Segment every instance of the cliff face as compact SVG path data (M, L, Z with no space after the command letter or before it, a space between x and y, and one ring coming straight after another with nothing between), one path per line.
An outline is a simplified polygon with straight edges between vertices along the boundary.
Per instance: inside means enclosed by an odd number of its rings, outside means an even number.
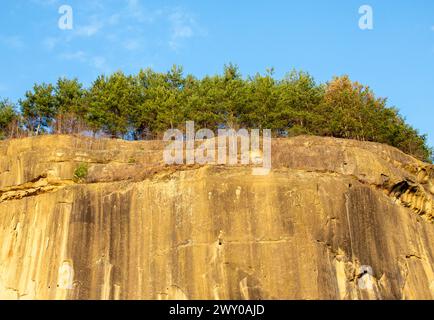
M251 168L218 166L168 167L162 165L162 142L130 142L58 136L47 136L0 143L0 299L396 299L434 299L434 231L433 216L434 168L393 148L379 144L313 137L303 137L273 141L273 171L267 176L252 176ZM75 169L82 162L89 164L89 173L85 181L76 184L72 179Z

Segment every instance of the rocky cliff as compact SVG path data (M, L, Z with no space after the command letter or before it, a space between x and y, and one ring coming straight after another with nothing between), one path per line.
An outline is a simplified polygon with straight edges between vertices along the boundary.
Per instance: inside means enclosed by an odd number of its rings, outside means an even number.
M163 142L129 142L113 140L98 140L67 136L46 136L0 142L0 299L434 299L434 216L433 210L434 168L390 147L378 144L316 137L302 137L273 141L273 171L267 176L252 176L250 168L221 166L163 166L162 161ZM74 172L81 163L87 163L89 170L84 180L73 180Z

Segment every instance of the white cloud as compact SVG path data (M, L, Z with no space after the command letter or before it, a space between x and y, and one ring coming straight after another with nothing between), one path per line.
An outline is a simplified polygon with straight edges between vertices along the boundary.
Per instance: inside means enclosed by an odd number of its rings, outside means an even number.
M74 33L74 37L91 37L103 34L105 39L116 45L116 48L122 48L131 52L143 49L143 39L149 38L148 34L153 28L144 25L155 25L155 28L161 28L161 25L169 27L170 32L166 34L168 46L174 50L178 50L187 39L203 34L198 25L194 16L190 13L180 7L166 7L154 10L149 10L145 8L139 0L125 0L126 4L123 9L117 12L109 12L103 9L89 18L90 24L77 27Z
M168 17L171 27L171 33L170 38L169 45L172 49L176 50L181 46L181 41L187 39L191 38L195 36L197 32L202 33L194 17L194 16L180 8L172 9L172 11Z
M161 10L157 10L151 11L147 10L142 6L138 0L127 0L127 5L124 11L128 18L132 18L141 23L153 23L158 17L162 15L163 11Z
M78 51L70 53L64 53L60 55L60 58L64 60L73 60L83 62L87 61L87 56L85 52L80 50L81 51Z
M59 41L59 39L54 37L48 37L43 40L43 44L46 49L50 51L54 49L57 45Z
M126 50L131 51L137 50L137 49L141 48L141 44L139 40L135 39L126 39L128 40L124 41L123 46Z
M97 34L103 27L103 23L94 19L90 24L82 26L78 26L74 34L78 36L91 37Z
M61 59L67 61L73 61L81 63L84 63L97 70L108 73L111 72L111 68L108 66L106 58L102 56L96 55L92 55L88 54L83 51L80 50L78 51L67 53L63 53L58 57Z
M18 36L4 36L0 35L0 45L2 45L10 49L20 49L25 47L25 44L22 39Z
M108 19L108 24L112 26L115 26L119 24L121 16L120 14L116 13L117 14L112 14Z
M96 69L106 72L109 72L110 70L109 66L108 68L107 62L105 58L101 56L93 56L95 57L91 57L90 62L91 66L92 66Z
M59 2L58 0L31 0L31 2L35 3L35 4L44 6L48 6L56 4L60 3Z
M114 12L111 6L103 5L98 1L94 0L85 7L80 15L80 24L76 20L73 32L63 32L54 34L45 38L42 43L47 50L52 51L56 50L57 58L66 61L83 64L93 69L107 73L111 72L110 60L117 66L124 64L136 65L139 60L149 64L148 58L144 59L143 56L152 56L152 46L158 47L162 45L171 50L177 51L185 45L188 40L205 34L196 19L194 14L182 7L167 7L151 10L146 9L142 2L135 0L124 0L124 6L119 10ZM89 48L82 42L86 39L90 39L98 46ZM123 61L113 59L123 54Z
M157 32L161 32L161 28L165 29L169 28L169 33L163 33L159 40L165 41L172 50L178 50L189 39L198 36L203 36L204 33L197 22L194 15L181 7L165 7L151 10L146 8L140 0L125 0L123 8L119 11L113 12L109 6L103 6L98 0L94 0L86 9L88 16L81 16L87 23L80 25L76 23L74 32L65 38L66 43L77 37L84 37L88 38L93 37L102 36L116 46L110 48L122 48L130 52L139 50L144 48L142 39L153 39L153 35L148 34L155 28ZM50 50L57 44L50 39L45 44Z

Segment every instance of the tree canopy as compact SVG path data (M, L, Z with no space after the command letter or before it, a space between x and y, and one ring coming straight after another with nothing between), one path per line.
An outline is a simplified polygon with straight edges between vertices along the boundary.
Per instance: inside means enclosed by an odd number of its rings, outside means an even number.
M424 161L432 161L432 151L427 144L426 137L407 124L396 108L387 105L387 99L376 96L369 87L353 81L347 76L336 77L324 84L319 84L306 72L292 71L282 79L275 79L273 69L243 79L236 65L225 65L222 75L206 76L200 79L190 75L185 76L181 67L175 66L168 72L157 72L150 69L142 70L136 75L129 75L119 72L107 76L101 75L87 89L76 79L60 78L56 84L35 84L16 105L7 100L0 100L0 139L31 135L59 133L63 134L88 133L128 139L160 139L166 130L183 127L187 120L195 121L197 128L207 128L213 130L220 128L248 128L271 129L275 137L284 137L305 134L371 141L389 144Z

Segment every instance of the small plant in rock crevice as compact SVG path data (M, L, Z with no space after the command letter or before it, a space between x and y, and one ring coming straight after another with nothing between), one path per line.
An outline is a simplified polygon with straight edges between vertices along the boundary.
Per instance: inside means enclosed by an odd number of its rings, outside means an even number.
M87 177L88 173L88 165L84 163L82 163L75 169L73 177L73 181L77 183L81 183L84 182Z

